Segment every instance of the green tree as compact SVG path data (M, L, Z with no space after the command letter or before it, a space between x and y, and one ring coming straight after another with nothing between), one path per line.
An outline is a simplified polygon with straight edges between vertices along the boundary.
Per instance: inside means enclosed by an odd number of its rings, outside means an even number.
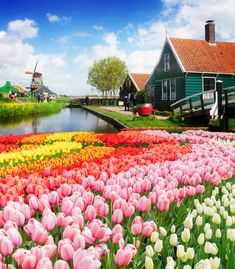
M117 90L123 83L127 75L127 68L125 64L125 62L121 61L119 58L115 57L107 57L93 63L93 65L89 68L88 77L88 83L93 86L98 90L102 92L103 95L107 95L110 94L115 95Z

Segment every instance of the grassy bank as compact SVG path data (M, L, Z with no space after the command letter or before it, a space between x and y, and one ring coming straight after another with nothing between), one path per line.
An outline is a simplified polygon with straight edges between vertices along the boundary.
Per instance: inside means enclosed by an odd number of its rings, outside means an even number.
M44 115L58 112L64 107L64 103L36 103L26 103L22 104L17 102L3 103L1 101L0 106L0 118L4 119L13 118L18 118L33 115Z
M187 126L181 123L181 124L177 122L174 122L168 119L163 119L165 120L158 119L153 115L146 117L139 117L135 118L132 116L123 114L118 112L110 111L94 106L87 106L88 109L103 114L103 115L111 117L120 122L129 128L145 128L149 127L154 128L167 128L165 129L172 128L176 128L177 129L179 127L183 128L185 127L186 128Z

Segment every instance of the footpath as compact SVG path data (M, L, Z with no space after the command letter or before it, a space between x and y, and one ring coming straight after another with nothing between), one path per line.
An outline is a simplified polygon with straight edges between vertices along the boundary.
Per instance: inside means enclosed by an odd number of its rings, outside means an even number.
M124 106L102 106L99 108L101 108L108 111L112 111L127 115L132 116L133 116L133 112L131 107L129 111L125 111ZM155 115L156 118L161 120L165 120L168 119L168 116L165 116Z

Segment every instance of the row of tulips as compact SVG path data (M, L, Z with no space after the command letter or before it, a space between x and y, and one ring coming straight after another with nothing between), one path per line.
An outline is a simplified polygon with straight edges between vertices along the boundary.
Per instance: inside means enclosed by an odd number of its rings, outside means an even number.
M234 261L230 259L232 251L228 253L224 246L233 242L234 211L233 207L235 196L234 185L222 181L232 178L234 172L235 150L231 145L218 145L209 139L197 134L175 134L170 137L165 132L139 133L140 138L133 138L132 146L139 146L144 143L143 137L148 137L144 148L121 147L114 150L107 156L88 162L81 161L70 166L53 169L48 167L41 173L32 171L23 177L9 175L1 180L0 190L2 194L0 200L2 207L0 214L0 259L2 268L12 267L25 268L114 268L118 267L141 268L197 268L233 268ZM215 218L219 226L221 234L226 233L225 243L218 242L213 236ZM125 133L123 139L117 138L124 145L131 145L125 138L133 135ZM204 233L204 241L198 248L196 242L203 237ZM213 218L215 213L220 214L220 224L217 215ZM19 188L19 194L14 193L14 189ZM188 143L184 146L176 141ZM193 204L193 197L197 199ZM101 135L97 135L101 141Z

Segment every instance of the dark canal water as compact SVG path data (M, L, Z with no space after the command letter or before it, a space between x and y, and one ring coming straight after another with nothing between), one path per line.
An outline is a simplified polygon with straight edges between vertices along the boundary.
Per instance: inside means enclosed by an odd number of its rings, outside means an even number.
M0 134L6 135L7 134L16 134L14 135L33 133L56 132L79 131L87 131L103 133L110 133L117 132L117 129L110 124L101 119L95 115L87 111L80 108L65 108L57 114L41 117L33 117L26 119L19 120L10 122L0 122Z

